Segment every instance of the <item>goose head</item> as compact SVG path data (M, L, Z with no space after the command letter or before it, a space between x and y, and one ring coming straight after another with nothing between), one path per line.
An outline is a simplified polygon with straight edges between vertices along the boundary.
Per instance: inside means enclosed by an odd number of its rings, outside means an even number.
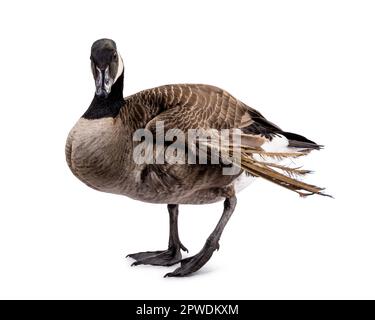
M101 98L107 98L111 91L112 87L114 84L124 72L124 68L122 59L117 50L116 44L113 40L109 39L99 39L92 44L91 51L91 57L90 55L92 73L95 81L96 91L96 95Z

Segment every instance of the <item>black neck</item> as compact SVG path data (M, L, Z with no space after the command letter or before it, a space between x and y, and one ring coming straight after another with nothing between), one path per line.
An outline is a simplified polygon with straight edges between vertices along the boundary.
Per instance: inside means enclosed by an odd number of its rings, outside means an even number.
M106 98L95 95L89 107L82 117L86 119L97 119L107 117L115 117L119 114L120 109L124 104L123 92L124 72L121 75L113 85L110 94Z

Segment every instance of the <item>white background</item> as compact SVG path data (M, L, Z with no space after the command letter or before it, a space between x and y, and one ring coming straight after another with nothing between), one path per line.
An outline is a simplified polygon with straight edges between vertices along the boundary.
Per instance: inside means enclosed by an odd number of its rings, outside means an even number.
M373 1L105 1L14 1L3 3L0 15L1 176L0 223L0 298L96 298L159 299L196 298L250 299L277 298L375 298L375 239L373 151L373 112L375 105L375 10ZM325 187L336 199L313 196L303 200L293 193L263 181L258 181L238 195L238 206L223 235L220 249L199 273L184 279L163 279L163 275L175 268L141 266L132 268L125 254L145 250L166 248L168 235L168 217L166 206L147 204L89 189L72 175L65 162L64 147L67 133L88 106L94 93L94 84L90 71L89 56L91 43L100 37L110 37L116 41L125 63L125 96L158 85L183 82L207 83L222 87L288 131L297 132L326 145L325 150L311 154L304 162L306 167L317 171L308 181ZM221 215L222 203L203 206L180 206L180 237L192 255L199 250Z

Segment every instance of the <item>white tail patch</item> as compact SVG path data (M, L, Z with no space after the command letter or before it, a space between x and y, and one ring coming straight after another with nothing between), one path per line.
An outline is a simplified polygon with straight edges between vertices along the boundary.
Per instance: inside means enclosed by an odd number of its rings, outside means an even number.
M265 142L262 146L261 146L264 151L271 152L289 152L291 151L289 147L288 146L289 142L287 138L283 136L279 135L275 135L272 139L273 140ZM296 151L295 148L294 151Z
M261 146L264 151L269 152L279 152L292 153L299 152L303 150L305 150L305 148L303 148L289 147L289 141L285 136L281 135L276 135L271 139L273 140L265 142L262 146Z
M264 151L268 152L277 153L298 153L301 149L297 148L289 147L289 141L285 136L281 135L275 135L272 139L271 141L268 141L264 143L261 147ZM294 162L290 159L284 159L282 160L280 159L257 155L255 153L254 158L254 159L261 162L268 162L276 164L282 162L289 161L289 164Z
M247 187L254 181L256 177L250 175L245 172L242 173L242 174L237 177L234 181L234 188L236 193L240 192L241 191Z

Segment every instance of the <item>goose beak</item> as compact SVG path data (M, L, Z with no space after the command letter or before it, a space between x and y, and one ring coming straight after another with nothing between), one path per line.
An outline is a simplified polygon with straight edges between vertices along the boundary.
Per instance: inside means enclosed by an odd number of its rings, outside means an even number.
M113 84L113 80L111 78L109 74L109 67L108 65L105 69L101 69L97 67L96 66L97 72L97 76L95 80L96 90L96 95L102 98L107 98L111 91L111 88Z

